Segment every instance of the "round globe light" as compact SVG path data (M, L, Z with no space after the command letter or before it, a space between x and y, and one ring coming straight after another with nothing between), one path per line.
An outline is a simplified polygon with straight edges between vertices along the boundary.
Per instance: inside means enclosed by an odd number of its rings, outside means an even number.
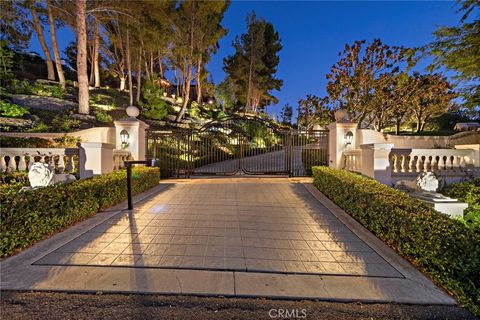
M334 117L335 115L335 119L338 123L338 121L346 120L346 119L348 115L347 111L344 109L340 109L336 111L335 112Z
M135 106L130 106L126 108L126 113L129 117L134 118L135 118L140 114L140 110Z

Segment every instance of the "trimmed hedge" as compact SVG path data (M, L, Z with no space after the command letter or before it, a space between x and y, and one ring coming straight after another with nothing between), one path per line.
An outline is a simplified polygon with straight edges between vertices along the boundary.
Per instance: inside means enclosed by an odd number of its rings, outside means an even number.
M461 220L467 224L467 226L471 226L475 225L480 226L480 179L476 178L470 179L472 180L456 183L451 184L445 187L441 192L443 194L450 197L459 199L459 200L468 204L468 208L464 211L464 215Z
M478 317L480 315L480 227L468 227L458 221L437 212L418 200L369 178L343 170L331 169L327 167L313 167L314 185L329 198L378 237L429 275L439 284L456 296L458 301Z
M26 248L35 242L55 233L75 223L94 215L97 211L106 209L126 199L127 195L126 176L126 170L119 170L114 172L66 184L59 184L23 192L19 192L20 187L16 185L9 188L1 188L0 193L1 210L0 215L1 220L0 237L0 257L10 256L20 249ZM132 193L137 194L155 186L159 183L160 176L158 168L138 167L133 169L132 178Z

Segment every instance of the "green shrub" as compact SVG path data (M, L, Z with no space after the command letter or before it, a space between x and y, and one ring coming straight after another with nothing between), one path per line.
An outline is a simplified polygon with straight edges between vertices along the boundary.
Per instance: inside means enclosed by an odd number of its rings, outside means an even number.
M449 185L442 190L441 193L447 196L458 199L468 204L468 208L464 212L464 216L460 220L464 222L469 226L474 225L480 226L480 179L475 179L471 179L473 180L458 183L454 183Z
M142 88L142 100L140 104L142 108L142 113L146 118L156 120L161 120L166 117L168 113L168 109L167 104L163 98L163 94L164 90L153 82L154 81L147 80L144 84Z
M2 204L1 216L0 251L0 257L5 257L14 254L17 250L25 248L36 242L94 214L99 210L103 210L126 199L127 195L126 170L119 170L111 173L66 184L55 185L19 193L19 186L15 185L9 188L0 188L0 200ZM132 180L132 193L137 194L157 185L159 181L159 173L158 168L139 167L134 169L134 176Z
M32 109L31 113L39 118L40 120L39 122L35 123L33 127L27 130L29 132L69 132L77 130L81 126L81 121L72 118L71 115L73 110L69 109L58 112L53 112L46 110Z
M10 83L8 87L9 91L14 94L32 94L32 87L29 81L27 80L21 80L14 78Z
M105 94L99 93L92 93L89 100L91 105L93 106L100 105L109 110L116 108L115 104L114 97Z
M0 115L4 117L7 117L20 118L29 113L29 109L3 100L0 100Z
M313 167L313 173L315 186L350 215L390 246L395 248L397 252L421 268L439 284L455 295L460 303L464 304L469 310L478 316L480 315L480 227L469 228L459 221L448 217L435 211L420 201L369 178L342 170L337 170L326 167Z
M2 188L8 188L12 186L13 185L17 185L21 187L29 185L28 172L26 171L15 171L13 172L0 172L0 182L2 186Z
M94 109L93 107L93 112L97 121L101 123L106 123L108 124L113 122L113 120L112 116L105 111L97 107L95 107Z
M54 85L44 84L39 82L35 82L31 87L30 89L31 93L36 95L49 97L53 97L61 99L63 98L65 93L66 93L64 89L62 89L60 85Z

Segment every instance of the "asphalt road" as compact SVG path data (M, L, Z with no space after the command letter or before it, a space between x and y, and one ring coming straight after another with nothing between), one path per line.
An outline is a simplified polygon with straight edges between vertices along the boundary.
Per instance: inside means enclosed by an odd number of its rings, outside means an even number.
M292 301L280 300L177 296L143 295L101 294L80 294L37 292L13 292L3 291L0 298L1 308L0 319L46 319L50 320L83 319L131 319L140 320L160 319L203 320L216 319L220 320L233 319L239 320L262 319L327 319L331 320L344 319L447 319L451 320L462 319L476 319L466 311L458 307L450 306L433 306L377 304L343 303L308 301Z

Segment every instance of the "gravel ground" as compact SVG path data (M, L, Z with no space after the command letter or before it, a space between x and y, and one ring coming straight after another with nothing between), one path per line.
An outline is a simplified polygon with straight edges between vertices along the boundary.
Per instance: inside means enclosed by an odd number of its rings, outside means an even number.
M297 301L211 297L143 295L99 294L79 294L40 292L15 292L3 291L0 298L1 306L0 319L46 319L50 320L63 319L179 319L185 320L194 319L236 319L240 320L261 319L327 319L331 320L342 319L447 319L451 320L460 319L475 319L468 312L458 307L450 306L431 306L380 304L341 303L310 301Z

